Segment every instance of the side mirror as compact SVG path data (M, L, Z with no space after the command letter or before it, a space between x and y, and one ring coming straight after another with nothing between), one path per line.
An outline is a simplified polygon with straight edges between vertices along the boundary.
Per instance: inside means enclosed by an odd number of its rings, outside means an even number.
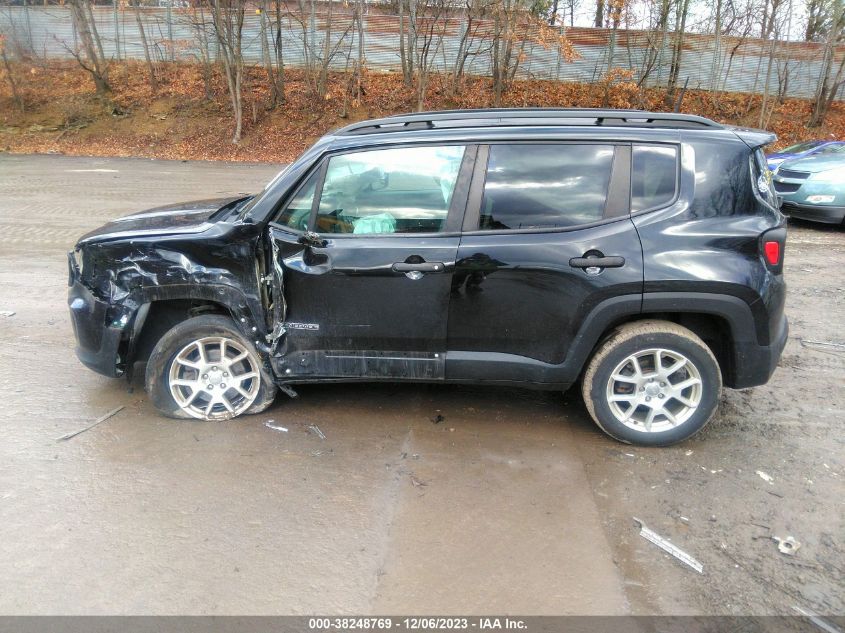
M321 248L327 246L327 241L322 238L318 233L311 231L306 231L303 235L298 238L298 243L303 245Z

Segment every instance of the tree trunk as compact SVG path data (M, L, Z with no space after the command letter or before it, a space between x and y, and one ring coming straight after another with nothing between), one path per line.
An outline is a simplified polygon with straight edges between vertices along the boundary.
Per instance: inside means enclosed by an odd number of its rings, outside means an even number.
M267 4L265 0L262 4L260 19L260 32L262 59L267 78L270 97L268 108L273 109L281 102L270 52L270 46L268 40L268 31L267 26L269 19L267 16Z
M412 83L414 74L416 71L415 61L417 41L417 19L418 13L417 0L409 0L409 22L408 47L407 60L408 58L408 82Z
M361 100L363 96L363 73L365 58L365 29L364 22L365 0L358 0L357 7L358 52L357 66L354 70L356 77L355 95L357 100Z
M676 18L676 30L673 47L669 79L667 85L667 91L666 104L671 106L674 100L674 93L676 89L679 75L682 58L685 33L685 29L689 6L689 0L679 0L681 3L678 9L678 14Z
M822 75L822 77L811 117L808 123L808 127L812 128L821 126L824 122L828 111L838 92L845 81L843 78L843 71L845 71L845 55L840 63L837 71L832 81L830 76L835 59L835 48L831 48L825 64L825 71Z
M4 43L0 37L0 52L10 86L13 98L22 113L25 111L24 103L17 89L17 87L7 55L4 44Z
M404 8L405 4L405 0L398 0L399 24L399 30L400 60L402 69L404 84L408 87L410 84L410 75L406 50L406 38L405 15Z
M88 17L90 21L90 33L95 43L101 60L105 60L105 56L98 30L96 26L96 22L94 17L90 0L84 3L87 10Z
M150 85L153 92L157 92L158 86L157 79L155 73L155 69L152 60L140 11L139 0L135 0L133 6L140 37L142 44L149 77Z
M761 106L758 119L758 127L762 129L766 120L767 120L766 111L768 104L770 90L769 89L769 85L771 77L771 73L775 51L776 43L777 41L773 39L770 46L762 100Z
M274 43L274 49L276 60L276 83L278 90L280 100L280 104L285 102L285 74L284 53L282 35L282 23L281 0L274 0L276 24Z
M323 54L319 73L317 95L322 98L327 94L328 86L328 71L331 58L331 40L332 28L333 0L328 0L327 5L326 22L324 40Z
M93 18L93 14L87 0L70 0L72 18L80 37L86 61L83 61L83 56L77 51L71 51L80 66L90 74L95 84L95 88L98 94L104 94L112 91L108 82L108 66L102 53L102 47Z
M596 0L596 9L595 13L594 26L597 28L602 28L604 24L604 18L605 4L604 0Z
M813 111L807 127L817 127L823 125L828 109L836 96L843 82L842 77L845 64L845 55L834 76L830 77L836 62L837 45L843 34L843 12L845 12L845 3L839 1L836 6L825 46L825 53L823 69L817 90Z
M501 105L502 87L502 71L500 67L500 52L502 36L501 14L497 12L494 19L494 27L492 51L492 73L494 93L494 107L498 107Z
M234 144L239 143L242 137L243 117L242 83L243 79L242 37L245 9L243 0L235 0L223 7L220 0L212 0L212 18L216 39L219 46L219 54L222 60L235 123L232 140Z

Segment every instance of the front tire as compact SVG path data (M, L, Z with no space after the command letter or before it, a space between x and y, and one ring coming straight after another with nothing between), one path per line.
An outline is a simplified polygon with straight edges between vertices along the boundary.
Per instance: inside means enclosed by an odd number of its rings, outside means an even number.
M182 419L225 420L244 414L260 413L271 405L278 390L272 375L251 343L242 336L231 319L218 315L203 315L186 320L173 327L158 341L151 354L146 367L145 386L151 400L159 411L169 417Z
M687 439L702 429L712 417L720 399L722 384L720 368L712 352L696 334L677 324L665 321L649 320L623 325L604 341L589 362L582 382L582 394L591 417L604 432L622 442L644 446L667 446Z

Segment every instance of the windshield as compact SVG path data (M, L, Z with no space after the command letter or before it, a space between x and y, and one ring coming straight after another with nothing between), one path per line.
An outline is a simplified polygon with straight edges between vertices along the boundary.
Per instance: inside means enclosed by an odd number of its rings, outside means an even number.
M261 196L259 195L251 196L251 199L239 209L238 220L244 218L249 212L256 202ZM277 173L264 187L260 193L264 193L286 173L290 167L290 163Z
M810 141L793 145L783 149L780 153L801 153L809 150L820 145L823 141Z
M845 143L835 143L837 144L832 144L820 150L817 154L832 154L845 153Z

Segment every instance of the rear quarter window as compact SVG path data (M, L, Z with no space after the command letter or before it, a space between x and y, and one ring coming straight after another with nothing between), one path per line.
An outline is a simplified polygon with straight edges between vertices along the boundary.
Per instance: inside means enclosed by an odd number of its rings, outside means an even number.
M631 211L635 212L659 208L669 204L676 198L678 177L678 148L674 146L657 146L635 145L632 149L631 200Z

